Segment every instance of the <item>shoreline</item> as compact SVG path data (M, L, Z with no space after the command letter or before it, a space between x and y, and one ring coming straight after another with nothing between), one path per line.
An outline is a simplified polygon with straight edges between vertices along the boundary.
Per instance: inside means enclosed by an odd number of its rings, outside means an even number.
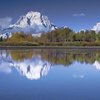
M0 46L0 50L3 49L100 49L100 46Z

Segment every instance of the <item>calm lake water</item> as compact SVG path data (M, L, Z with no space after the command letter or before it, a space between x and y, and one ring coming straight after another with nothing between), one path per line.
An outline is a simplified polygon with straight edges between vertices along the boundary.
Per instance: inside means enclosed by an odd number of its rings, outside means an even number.
M76 50L64 49L60 50L52 49L35 49L33 50L0 50L0 100L100 100L100 50Z

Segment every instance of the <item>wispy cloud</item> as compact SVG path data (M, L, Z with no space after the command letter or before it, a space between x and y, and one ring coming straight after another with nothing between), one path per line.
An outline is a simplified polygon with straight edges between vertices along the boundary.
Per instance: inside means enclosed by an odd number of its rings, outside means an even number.
M12 18L8 17L4 17L6 18L0 18L0 28L3 29L8 27L11 23L12 22Z
M71 76L74 78L80 78L82 79L86 76L82 75L77 75L75 74Z
M83 13L76 13L71 16L75 17L82 17L87 16Z

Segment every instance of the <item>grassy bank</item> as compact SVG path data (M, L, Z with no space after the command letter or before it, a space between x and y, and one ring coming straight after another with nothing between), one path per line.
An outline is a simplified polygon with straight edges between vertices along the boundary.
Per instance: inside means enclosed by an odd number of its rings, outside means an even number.
M16 46L0 46L0 49L5 49L3 50L8 49L16 49L14 50L19 49L65 49L69 50L67 49L71 50L70 49L76 50L80 49L78 50L88 50L86 49L91 50L100 50L100 46L24 46L26 45L23 46L19 45L21 46L18 45Z
M58 46L62 47L75 46L100 46L100 42L48 42L44 43L34 42L29 42L25 41L21 42L8 42L2 41L4 42L0 42L0 46L47 46L45 47L50 46L52 47L55 46L53 47L57 46L58 48Z

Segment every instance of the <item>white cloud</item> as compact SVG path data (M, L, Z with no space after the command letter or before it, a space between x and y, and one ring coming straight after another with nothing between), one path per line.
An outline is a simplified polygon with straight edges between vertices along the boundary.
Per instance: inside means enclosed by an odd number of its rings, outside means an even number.
M76 13L71 16L78 17L84 17L86 15L83 13Z
M12 18L8 17L4 17L6 18L0 18L0 28L3 29L8 27L11 23L12 22Z
M1 64L0 67L0 72L3 72L7 74L11 73L11 69L8 65L7 67L6 64Z
M75 74L71 76L74 78L80 78L82 79L86 76L82 75L77 75Z
M91 30L93 30L97 32L97 34L100 30L100 22L99 22L94 26L93 27Z

